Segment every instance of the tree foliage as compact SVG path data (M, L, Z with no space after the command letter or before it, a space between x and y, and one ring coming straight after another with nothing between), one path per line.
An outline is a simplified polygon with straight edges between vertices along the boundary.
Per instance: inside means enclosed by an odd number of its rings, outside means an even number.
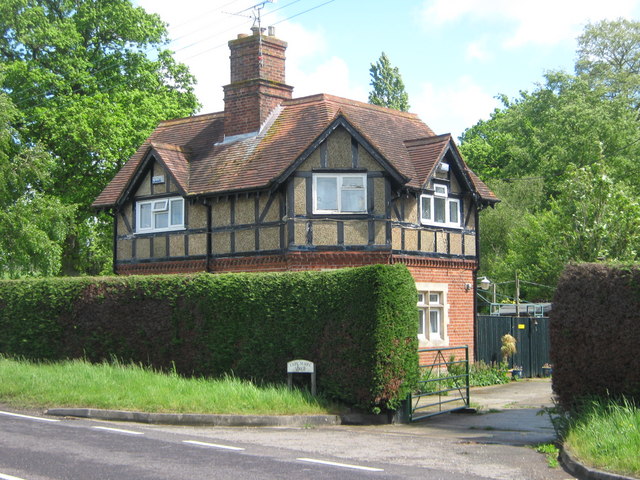
M640 250L640 238L636 232L640 224L640 211L636 199L640 191L640 125L637 111L640 88L640 23L621 19L588 25L578 40L578 55L575 74L550 71L532 92L523 91L515 100L502 97L503 107L495 110L488 120L479 122L461 136L461 149L470 165L505 201L495 209L481 213L481 245L483 274L499 282L513 279L516 270L524 281L553 286L566 263L576 261L618 260L637 261ZM532 300L549 299L553 290L524 284L524 297Z
M19 118L19 113L5 93L0 93L0 276L13 278L25 275L52 275L58 272L61 266L62 244L67 234L75 212L75 206L65 205L56 197L46 193L52 181L50 172L54 164L52 157L41 149L24 143L19 134L11 125Z
M380 57L377 62L370 67L371 83L372 89L369 94L368 102L375 105L382 106L405 112L409 109L408 97L401 76L397 67L392 67L386 54L382 52Z
M93 200L160 120L192 114L198 106L193 90L194 80L185 66L177 63L163 46L166 42L166 27L159 17L132 5L130 0L6 0L0 4L0 60L4 77L1 85L21 114L13 125L27 144L37 145L55 160L48 168L51 180L48 192L65 205L75 205L77 214L66 239L65 262L67 273L96 273L103 269L105 254L111 248L101 240L109 237L110 221L95 216L89 207ZM91 250L104 252L96 257L91 257Z

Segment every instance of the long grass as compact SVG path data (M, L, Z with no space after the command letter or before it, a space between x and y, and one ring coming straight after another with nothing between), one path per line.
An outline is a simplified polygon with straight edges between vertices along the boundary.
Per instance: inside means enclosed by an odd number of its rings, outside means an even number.
M564 439L564 444L581 462L596 468L625 475L630 475L640 479L640 408L627 400L617 402L605 399L596 399L588 403L577 412L571 415Z
M30 408L77 407L153 412L284 415L295 414L325 414L338 412L338 406L301 390L290 390L284 385L273 385L259 386L249 381L228 376L221 379L186 378L173 373L165 374L137 365L126 365L116 361L92 364L82 360L73 360L56 363L35 363L0 356L0 402L11 406Z

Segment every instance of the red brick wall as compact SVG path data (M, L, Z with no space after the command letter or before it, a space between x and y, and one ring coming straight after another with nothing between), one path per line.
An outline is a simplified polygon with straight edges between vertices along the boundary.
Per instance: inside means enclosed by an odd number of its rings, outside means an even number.
M474 350L474 290L475 262L458 262L446 261L438 262L412 261L412 259L406 259L407 266L416 282L422 282L443 283L448 285L447 301L449 305L448 316L448 333L450 346L469 345L470 356ZM400 258L395 258L397 262L406 263ZM466 284L471 287L467 291Z

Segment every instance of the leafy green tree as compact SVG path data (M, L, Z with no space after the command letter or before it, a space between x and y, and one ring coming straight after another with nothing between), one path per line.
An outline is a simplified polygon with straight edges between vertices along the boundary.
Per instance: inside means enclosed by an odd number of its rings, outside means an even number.
M409 109L408 97L401 76L397 67L392 67L386 54L382 52L380 57L376 63L371 65L370 70L372 91L369 94L368 102L375 105L382 106L405 112Z
M603 21L587 25L583 33L578 39L578 57L576 63L576 74L585 75L595 80L607 83L612 94L621 94L634 97L638 103L640 92L640 22L620 18L613 21Z
M67 239L64 256L65 273L98 273L106 268L104 262L110 249L109 220L92 212L89 205L160 120L192 114L199 107L193 92L194 79L184 65L176 63L166 48L166 27L159 17L132 5L130 0L4 0L0 5L0 60L4 77L1 85L21 112L20 122L14 125L27 143L39 145L53 156L50 193L67 205L77 205L76 217Z
M640 191L640 124L638 117L640 82L640 22L618 20L588 26L580 39L575 75L562 72L550 72L532 92L523 92L513 101L502 96L503 107L495 110L490 117L464 132L460 148L469 164L505 201L492 210L481 211L481 234L482 274L500 282L512 281L516 271L524 281L553 286L566 262L608 260L638 261L640 212L636 200ZM527 299L549 299L552 292L542 287L524 283L523 291ZM540 186L542 197L535 195Z
M0 93L0 277L5 278L10 277L52 275L60 270L63 244L67 235L75 213L75 207L63 204L58 198L45 193L51 183L50 172L54 164L53 159L48 153L36 147L24 143L19 134L11 125L19 118L19 114L5 93Z
M532 92L521 92L520 97L512 101L503 98L504 107L493 112L489 120L482 121L464 132L461 138L461 148L471 168L485 179L494 178L501 179L518 178L531 176L544 178L547 196L557 194L569 165L580 167L598 163L603 156L612 168L611 173L615 178L625 178L631 174L640 174L638 163L633 160L636 154L640 154L639 146L635 140L640 133L635 108L623 97L610 97L606 83L594 83L583 76L573 76L560 71L545 74L545 83L540 85Z

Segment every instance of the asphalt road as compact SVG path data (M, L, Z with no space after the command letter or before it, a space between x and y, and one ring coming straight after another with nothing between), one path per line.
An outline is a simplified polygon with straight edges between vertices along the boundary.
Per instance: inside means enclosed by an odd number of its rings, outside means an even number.
M166 428L81 420L56 420L25 416L15 416L3 411L0 415L0 480L88 480L231 479L244 478L267 479L403 479L411 478L453 480L488 478L429 467L382 462L345 462L343 458L328 455L309 456L309 449L304 448L305 429L296 429L301 444L296 448L267 446L262 442L253 442L244 435L242 441L216 440L214 429L209 429L208 435L202 435L192 428Z
M482 415L443 415L411 425L292 427L187 427L48 417L36 412L19 412L3 407L6 413L0 413L0 480L21 480L166 479L334 479L436 479L563 480L573 478L560 468L549 468L543 455L536 452L531 446L554 441L555 435L547 417L538 415L540 408L551 404L551 389L548 381L533 381L475 390L472 394L472 403L481 407Z

